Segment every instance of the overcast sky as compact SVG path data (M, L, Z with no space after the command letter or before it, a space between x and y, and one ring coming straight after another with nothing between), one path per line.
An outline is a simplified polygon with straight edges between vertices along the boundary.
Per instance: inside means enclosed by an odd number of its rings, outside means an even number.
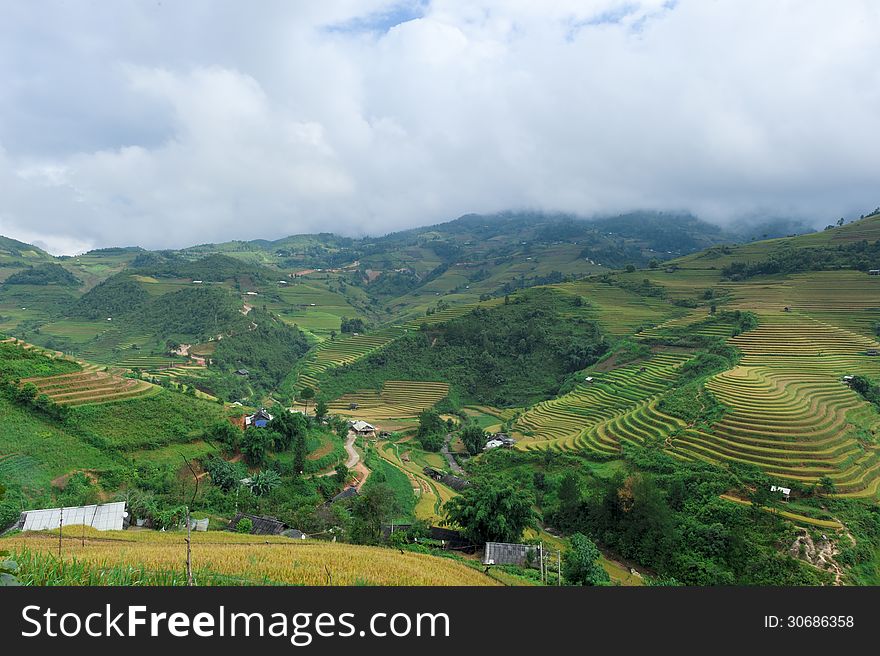
M58 254L111 245L173 247L232 239L275 238L294 233L328 231L351 235L376 234L455 218L463 213L529 209L593 214L643 209L688 210L718 222L762 214L822 221L880 206L880 3L873 0L681 0L677 1L549 0L386 2L379 0L225 2L216 0L0 0L0 234L40 244Z

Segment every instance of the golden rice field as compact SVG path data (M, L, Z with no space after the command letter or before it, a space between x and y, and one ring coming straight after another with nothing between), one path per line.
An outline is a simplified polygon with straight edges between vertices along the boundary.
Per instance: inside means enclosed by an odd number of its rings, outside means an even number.
M384 548L264 536L251 536L222 532L193 533L192 558L194 570L206 570L257 582L268 581L287 585L467 586L494 585L498 583L477 570L450 559ZM94 567L115 568L121 566L142 568L148 571L183 570L185 566L184 532L126 531L99 532L86 528L85 547L81 543L82 527L73 526L65 529L61 555L66 562L87 563ZM0 540L0 548L12 551L23 548L57 554L58 544L57 531L21 534Z
M594 375L593 383L583 382L568 394L537 404L519 417L515 425L515 431L519 439L517 448L532 449L576 450L584 448L606 453L618 452L620 440L644 441L632 436L643 430L659 436L654 427L656 423L665 424L654 419L641 417L642 410L669 388L674 379L677 369L690 357L683 353L659 353L647 360Z
M157 392L159 388L144 381L125 378L93 365L84 365L82 371L46 377L22 379L21 383L30 383L36 386L39 394L44 394L57 404L74 406L79 405L112 402L140 397Z
M826 475L834 482L838 493L847 496L874 496L880 486L880 449L872 442L880 427L880 418L870 405L842 382L842 376L853 373L876 375L880 372L879 358L863 355L866 349L880 346L871 339L796 313L762 313L759 328L731 339L744 353L740 366L714 376L705 386L730 410L712 428L711 433L688 429L671 438L671 452L682 457L718 462L735 461L757 465L772 475L813 485Z
M330 412L337 414L372 421L415 417L422 411L431 407L446 396L449 390L448 384L439 382L419 381L386 381L381 391L363 390L341 396L328 405ZM358 404L357 409L348 409L352 403Z

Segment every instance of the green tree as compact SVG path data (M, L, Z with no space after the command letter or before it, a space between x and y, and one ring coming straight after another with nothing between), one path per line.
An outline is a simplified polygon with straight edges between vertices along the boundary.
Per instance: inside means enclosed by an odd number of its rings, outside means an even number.
M319 420L323 420L327 416L328 412L328 406L325 400L321 399L317 401L315 408L315 417Z
M354 501L351 508L351 522L350 535L354 542L364 544L373 544L378 543L381 537L381 527L383 523L387 523L400 509L393 490L386 483L379 483L367 487Z
M599 562L601 554L595 544L588 538L580 533L575 533L570 540L571 548L563 557L563 575L570 584L588 586L602 585L609 582L609 576Z
M534 499L530 490L525 490L511 481L497 477L487 477L475 481L459 495L447 502L445 506L448 523L460 525L464 535L475 544L481 544L488 541L507 542L515 542L520 539L524 530L533 525L536 517L533 509Z
M208 441L219 443L227 447L231 451L238 449L242 434L242 430L228 421L223 421L216 424L207 431L205 436Z
M249 534L253 529L253 522L250 518L244 517L237 523L235 528L236 532L243 534Z
M315 390L307 385L306 387L302 388L299 395L301 400L305 401L305 413L308 414L308 406L310 401L315 398Z
M334 480L340 485L344 485L347 480L349 475L349 470L345 463L341 463L336 466Z
M294 443L294 474L298 476L304 473L307 453L305 435L304 433L296 436Z
M460 438L466 449L470 455L476 455L482 451L485 446L487 439L486 433L480 426L473 424L464 428L460 433Z
M203 466L204 470L209 474L212 483L216 486L227 492L237 487L246 474L244 467L237 463L232 463L215 456L204 461Z
M245 431L241 440L241 450L250 464L255 465L263 464L267 452L273 440L274 432L262 428L250 427Z

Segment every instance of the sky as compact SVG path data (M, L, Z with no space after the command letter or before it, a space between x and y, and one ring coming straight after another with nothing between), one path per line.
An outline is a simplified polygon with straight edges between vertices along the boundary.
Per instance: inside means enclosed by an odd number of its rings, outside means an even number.
M474 1L424 0L239 0L0 0L0 234L37 244L58 255L120 244L167 248L234 239L271 239L297 233L328 232L357 236L438 223L471 212L488 213L512 209L596 215L643 209L687 211L720 223L764 216L800 218L821 225L880 206L880 3L873 0L541 0Z

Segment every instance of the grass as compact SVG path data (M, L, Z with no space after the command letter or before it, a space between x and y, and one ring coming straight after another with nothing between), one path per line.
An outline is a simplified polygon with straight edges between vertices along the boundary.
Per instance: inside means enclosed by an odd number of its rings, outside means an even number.
M0 397L0 415L3 419L0 423L0 477L6 484L19 485L30 491L41 491L48 488L53 479L77 469L102 469L111 467L117 464L112 455L86 443L71 432L42 420L32 412Z
M223 419L225 411L216 404L160 389L154 395L132 399L122 403L82 406L75 410L77 424L83 429L102 436L115 446L125 450L139 449L162 446L173 443L191 442L202 434L207 427Z

